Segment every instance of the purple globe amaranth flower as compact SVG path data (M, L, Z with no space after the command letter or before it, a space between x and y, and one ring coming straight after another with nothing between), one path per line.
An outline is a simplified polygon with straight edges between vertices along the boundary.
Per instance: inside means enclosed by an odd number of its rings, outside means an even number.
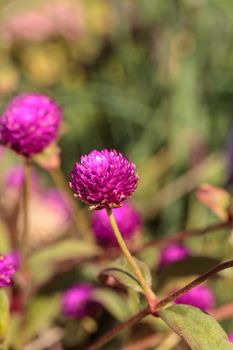
M182 295L175 300L175 303L180 304L184 304L191 305L205 311L210 309L213 308L215 301L213 293L210 288L206 286L200 285L190 290L186 293Z
M71 173L70 187L74 191L75 196L84 202L90 204L95 209L119 207L124 200L131 196L137 187L138 177L135 173L136 166L120 153L115 150L107 150L105 149L101 151L94 150L87 155L82 156L80 162L76 163Z
M176 243L172 243L164 247L162 251L161 251L159 267L163 267L170 264L174 262L183 260L189 256L190 254L189 250L184 246L180 244Z
M62 297L62 310L63 314L69 317L76 318L83 318L87 316L94 315L97 310L99 309L100 305L94 298L93 294L94 288L88 284L82 283L84 284L79 284L72 287L65 292Z
M19 254L15 252L14 252L7 255L0 255L0 288L2 288L6 286L11 284L12 278L12 277L17 270L20 264L20 261Z
M233 343L233 332L232 332L228 334L228 338L231 343Z
M0 140L1 144L8 146L20 154L29 157L40 152L52 142L54 141L57 136L62 117L62 113L60 108L57 103L45 95L34 93L28 93L17 96L12 101L6 108L0 119Z
M113 213L119 228L122 235L125 240L129 240L136 232L140 227L141 221L139 213L135 209L130 203L124 202L122 206L118 208L113 208ZM91 222L93 231L97 241L100 245L106 247L117 246L118 244L114 234L113 230L109 221L107 213L105 209L101 209L93 212L91 218Z

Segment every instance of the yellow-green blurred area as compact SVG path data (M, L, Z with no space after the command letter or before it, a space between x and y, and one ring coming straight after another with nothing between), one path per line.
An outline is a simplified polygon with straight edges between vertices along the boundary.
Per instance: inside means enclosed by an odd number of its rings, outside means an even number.
M63 165L67 174L80 155L96 148L115 148L127 154L138 166L141 182L136 196L145 214L151 217L159 210L167 207L192 190L202 181L212 181L218 184L224 184L229 176L224 169L226 161L224 157L232 127L233 52L232 48L233 30L233 4L227 0L212 0L155 1L143 0L128 1L110 0L54 0L36 1L13 0L0 2L0 80L1 108L15 94L26 91L38 91L54 97L64 108L65 119L64 134L61 140ZM184 211L177 207L167 215L184 218ZM173 179L185 173L184 177L173 184Z

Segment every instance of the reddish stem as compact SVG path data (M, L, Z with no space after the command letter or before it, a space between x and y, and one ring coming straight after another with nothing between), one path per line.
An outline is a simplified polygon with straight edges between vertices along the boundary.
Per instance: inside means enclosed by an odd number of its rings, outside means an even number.
M185 286L179 290L174 292L170 295L164 298L158 302L157 306L157 310L161 309L171 302L178 298L178 297L192 289L198 285L202 283L213 275L223 270L233 267L233 260L230 260L217 265L192 281ZM114 328L109 331L101 337L92 345L87 350L97 350L101 348L109 341L125 329L133 325L151 313L149 306L148 306L124 322L118 325Z

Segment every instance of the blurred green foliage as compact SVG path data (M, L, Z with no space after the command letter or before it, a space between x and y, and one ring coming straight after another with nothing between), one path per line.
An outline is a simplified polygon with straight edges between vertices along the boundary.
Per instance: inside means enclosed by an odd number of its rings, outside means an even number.
M224 146L231 126L232 106L233 67L232 40L233 32L232 3L226 0L190 0L162 2L158 1L104 1L32 1L22 1L1 2L0 49L1 53L0 68L0 90L3 97L2 106L11 94L27 90L38 90L49 93L57 99L64 108L68 131L62 140L65 164L68 170L80 154L94 148L113 147L123 150L133 157L136 162L144 161L165 145L177 165L183 166L190 161L190 152L202 144L210 151ZM33 10L45 15L45 6L50 2L56 20L56 6L65 7L68 3L76 9L76 22L72 23L71 12L64 13L63 23L64 31L59 33L56 26L43 35L39 35L41 30L39 20L32 23L28 18ZM19 25L19 15L24 21L24 27ZM66 22L70 22L70 29ZM73 35L69 35L73 28Z
M9 3L2 0L0 18L0 91L2 108L12 95L25 91L40 91L49 94L58 100L64 109L65 117L64 135L61 140L63 165L66 175L80 155L95 148L112 147L122 151L137 163L142 178L141 187L146 176L151 175L142 192L147 194L151 187L164 185L180 174L204 159L207 154L227 148L227 140L230 135L232 114L233 56L231 48L233 35L232 4L227 0L200 0L154 1L140 0L134 1L98 0L56 0L42 1L13 0ZM165 150L161 157L150 166L150 173L145 166L161 149ZM228 174L220 174L220 180L223 184ZM174 212L175 218L180 210L176 207ZM159 174L156 178L157 167Z

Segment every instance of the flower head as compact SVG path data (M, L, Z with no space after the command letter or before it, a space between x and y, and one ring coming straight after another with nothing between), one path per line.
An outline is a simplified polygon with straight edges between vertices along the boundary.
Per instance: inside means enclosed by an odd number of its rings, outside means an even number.
M18 153L27 157L40 152L52 142L57 136L59 127L62 117L61 109L60 108L55 101L44 95L33 93L29 93L20 95L13 99L13 101L8 105L0 119L0 142L16 151Z
M63 294L62 301L62 308L63 314L69 317L76 318L82 318L89 315L95 314L95 312L99 307L99 303L94 299L93 294L94 288L87 284L80 284L75 286L74 286L68 290Z
M165 246L161 252L160 259L160 267L163 267L177 261L180 261L186 258L190 255L189 252L189 251L186 247L182 245L177 243L174 243L167 246Z
M70 187L74 192L76 197L98 209L106 207L111 208L121 206L122 201L130 197L137 187L138 177L135 173L135 169L136 167L134 163L130 163L129 160L115 150L105 150L99 151L95 150L87 155L82 156L80 162L76 163L71 173Z
M198 286L190 290L186 293L177 298L175 301L178 304L184 304L191 305L205 311L211 309L214 305L214 297L213 293L210 288L207 287L207 286L199 285Z
M125 240L129 240L139 228L141 223L140 215L130 203L124 201L122 207L116 208L113 209L113 213L116 220L118 226L122 235ZM92 228L96 238L97 242L101 245L105 247L113 246L117 245L117 241L114 234L113 230L111 226L105 209L100 210L94 211L93 210L91 220Z
M7 255L0 255L0 288L2 288L6 286L11 284L11 281L12 277L18 268L20 263L20 259L18 253L17 253L14 252Z

